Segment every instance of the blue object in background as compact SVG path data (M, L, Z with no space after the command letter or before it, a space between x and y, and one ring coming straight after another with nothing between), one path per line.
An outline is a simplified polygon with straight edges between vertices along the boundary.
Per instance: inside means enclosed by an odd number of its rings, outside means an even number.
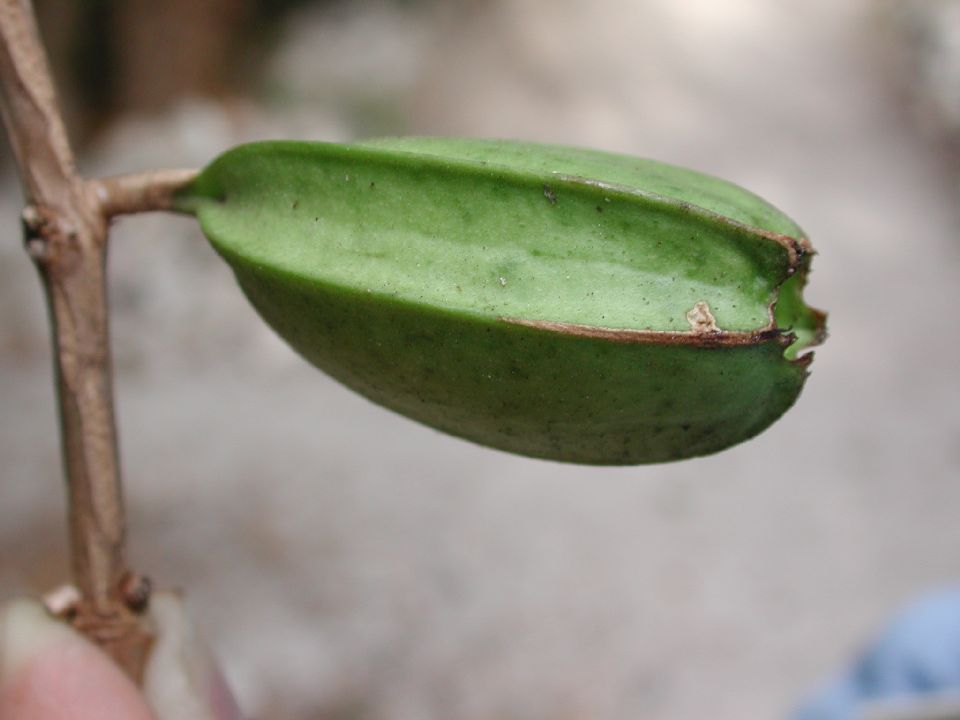
M955 695L960 708L960 586L931 594L912 604L899 614L871 645L850 670L822 688L810 698L792 715L791 720L861 720L866 708L891 702L907 708L911 700L921 701L934 696Z

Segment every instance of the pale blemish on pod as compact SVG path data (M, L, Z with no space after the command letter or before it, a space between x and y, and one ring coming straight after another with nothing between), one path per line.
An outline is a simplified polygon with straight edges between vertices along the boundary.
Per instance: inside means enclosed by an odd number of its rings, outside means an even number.
M692 309L687 312L685 316L690 326L691 332L696 334L715 333L720 332L715 319L707 303L701 300L696 303Z

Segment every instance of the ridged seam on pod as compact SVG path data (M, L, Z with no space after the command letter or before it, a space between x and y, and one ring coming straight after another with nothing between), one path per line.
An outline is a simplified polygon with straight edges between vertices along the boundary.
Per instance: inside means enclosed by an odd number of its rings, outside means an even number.
M813 250L795 223L759 198L729 183L664 164L591 151L498 141L398 138L347 146L318 143L266 143L238 148L217 159L180 198L180 208L193 212L261 315L307 359L376 402L452 434L522 454L575 462L617 464L670 460L716 451L758 433L788 408L800 391L811 356L799 353L823 339L823 314L804 306L801 295Z

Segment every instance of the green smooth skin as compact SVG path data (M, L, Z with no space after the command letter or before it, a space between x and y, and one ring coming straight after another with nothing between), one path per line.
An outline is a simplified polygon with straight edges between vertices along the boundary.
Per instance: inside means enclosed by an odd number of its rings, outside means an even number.
M373 401L446 432L490 446L530 456L589 464L634 464L672 460L714 452L760 433L794 402L804 382L809 355L796 360L800 350L822 338L822 315L805 307L800 294L810 259L801 231L790 219L752 194L720 180L664 164L590 151L498 141L403 138L348 145L289 142L258 143L235 148L214 161L178 199L179 209L193 213L261 316L306 359ZM707 303L720 331L696 335L686 314L698 303ZM575 326L530 326L537 321Z

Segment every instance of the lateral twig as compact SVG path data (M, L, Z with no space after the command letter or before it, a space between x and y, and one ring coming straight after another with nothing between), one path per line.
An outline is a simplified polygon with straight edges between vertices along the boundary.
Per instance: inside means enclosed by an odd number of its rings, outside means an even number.
M157 210L171 210L173 194L196 176L197 170L179 170L160 170L151 172L116 176L89 181L93 185L100 200L102 211L106 217Z

